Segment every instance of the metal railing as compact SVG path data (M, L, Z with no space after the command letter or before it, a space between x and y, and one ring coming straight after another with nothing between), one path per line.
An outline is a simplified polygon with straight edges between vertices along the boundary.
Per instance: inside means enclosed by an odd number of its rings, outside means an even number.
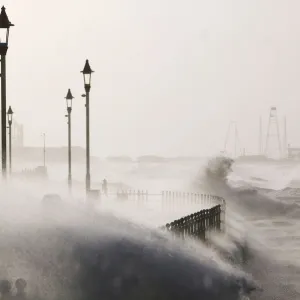
M146 190L119 190L114 193L108 193L108 196L115 196L118 201L145 206L145 207L151 203L156 203L165 211L167 210L171 212L175 209L179 208L179 212L185 207L189 207L196 210L197 212L178 219L159 228L169 232L175 237L183 238L190 237L202 240L207 240L209 232L225 232L225 213L226 205L225 200L221 197L208 194L173 191L163 191L160 193L150 193Z
M171 210L175 207L189 206L197 208L206 208L199 211L176 220L159 228L170 232L175 237L184 238L189 237L206 240L209 232L225 232L225 214L226 204L224 199L218 196L208 194L180 192L176 191L164 191L158 194L149 194L148 191L132 190L127 191L118 191L117 198L123 200L132 200L137 203L142 204L151 201L150 196L157 196L163 210Z
M125 190L127 191L121 190L120 192L120 190L116 192L117 199L126 200L130 199L133 200L148 200L149 193L147 192L149 191L139 190Z
M224 200L220 197L212 195L200 193L183 192L175 191L163 191L160 193L150 193L146 190L119 190L115 193L110 193L107 195L115 195L118 200L128 200L141 202L150 200L155 197L161 201L162 206L170 207L172 205L196 205L209 206L211 207L217 204L222 204Z

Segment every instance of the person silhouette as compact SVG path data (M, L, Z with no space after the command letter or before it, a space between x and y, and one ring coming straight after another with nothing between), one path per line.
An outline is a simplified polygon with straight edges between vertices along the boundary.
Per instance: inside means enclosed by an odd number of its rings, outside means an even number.
M6 280L1 280L0 282L0 286L1 300L9 300L13 299L12 294L12 286L10 281Z
M15 283L15 286L17 290L17 292L14 298L14 299L18 300L22 300L26 299L26 295L25 290L27 283L23 278L18 278Z
M108 190L107 185L107 181L108 180L104 179L102 184L102 188L103 192L105 195L106 197L107 195L107 188Z

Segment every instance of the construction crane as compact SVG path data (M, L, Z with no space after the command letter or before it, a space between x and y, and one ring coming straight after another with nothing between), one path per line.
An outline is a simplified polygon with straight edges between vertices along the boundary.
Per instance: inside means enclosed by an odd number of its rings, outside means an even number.
M270 148L271 139L274 137L277 143L277 149L279 152L279 157L277 158L281 158L282 156L282 150L280 136L279 125L277 115L277 111L276 107L272 106L270 110L268 126L267 131L266 141L265 148L265 156L270 156ZM275 131L275 132L272 131L272 127L274 127Z
M243 152L242 148L241 147L241 143L239 137L237 123L236 121L230 121L228 127L224 145L224 153L228 153L227 150L228 143L232 129L234 130L234 156L235 158L242 154ZM239 151L239 155L238 153Z

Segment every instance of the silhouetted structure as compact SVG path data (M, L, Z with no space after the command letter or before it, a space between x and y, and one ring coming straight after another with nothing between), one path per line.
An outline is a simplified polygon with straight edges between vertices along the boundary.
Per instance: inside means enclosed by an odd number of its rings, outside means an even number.
M284 129L283 144L283 158L287 158L288 154L287 136L287 121L285 116L284 119Z
M240 155L242 154L241 144L240 141L238 132L237 123L234 121L229 122L226 136L224 146L224 153L228 154L227 148L230 136L231 130L232 128L234 131L234 155L233 155L235 158ZM239 146L239 150L238 148ZM239 151L239 155L238 153Z
M127 156L110 156L105 159L108 161L113 162L130 163L132 162L132 158Z
M21 147L13 147L13 157L14 161L23 162L33 162L39 165L43 160L44 147L31 147L27 146ZM68 160L68 147L51 147L47 146L47 163L66 163ZM78 162L83 163L85 162L86 152L84 148L78 146L74 146L71 148L72 154L72 162ZM96 161L96 158L92 156L90 161Z
M72 103L73 97L70 89L69 89L66 98L65 96L67 108L67 114L68 122L67 120L68 128L68 181L69 191L71 194L72 186L72 168L71 166L72 162L71 153L72 155L71 148L71 121Z
M11 176L12 166L12 122L13 112L11 107L10 105L7 114L8 118L9 132L9 172Z
M7 111L6 106L6 56L8 48L9 32L11 26L15 26L9 21L4 5L1 10L0 19L0 30L2 35L0 39L0 44L1 66L1 136L2 144L1 142L2 160L2 175L4 179L6 179L7 165L7 138L6 131L7 127L6 116Z
M152 155L146 155L138 157L138 162L154 162L156 163L161 162L165 162L166 160L166 158L158 156Z
M103 193L107 196L108 190L108 183L106 179L104 179L102 185L102 189Z
M87 59L84 68L81 72L83 74L84 82L84 86L86 94L82 95L82 96L86 98L86 150L86 187L87 195L90 188L91 183L90 168L90 129L89 108L89 98L91 86L91 76L93 72L89 64L90 63Z
M27 282L22 278L18 278L15 283L15 286L17 291L15 297L14 295L14 300L25 300L27 299L25 291L26 285L27 287Z
M205 241L207 237L207 233L210 231L221 231L221 216L222 212L221 205L217 205L209 209L205 209L167 224L161 229L165 229L174 234L174 236L182 238L191 237L197 238Z
M31 169L25 169L18 173L14 173L14 176L17 177L27 180L35 180L39 179L43 180L48 179L48 177L47 168L43 166L38 166L38 167Z
M269 116L269 120L268 124L266 140L265 151L265 156L269 156L267 155L270 154L270 142L271 138L275 138L277 143L279 153L279 157L277 158L281 158L282 156L282 149L281 145L280 136L279 125L277 115L277 111L276 107L271 107ZM272 132L272 126L274 127L275 125L275 131L277 132Z

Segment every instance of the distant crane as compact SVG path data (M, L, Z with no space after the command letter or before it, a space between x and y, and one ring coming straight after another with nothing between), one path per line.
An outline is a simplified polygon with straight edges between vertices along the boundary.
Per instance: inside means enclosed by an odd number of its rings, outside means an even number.
M284 130L283 145L283 158L287 158L288 154L287 136L287 121L285 116L284 119Z
M238 132L237 124L238 123L234 121L230 121L228 127L226 136L224 146L224 153L228 153L227 150L228 143L232 129L234 130L234 157L236 158L238 155L238 150L239 150L239 154L240 156L243 152L241 148L241 145ZM239 145L239 149L238 148Z
M282 150L280 136L279 125L277 117L277 111L276 107L271 107L269 116L269 120L268 124L266 140L265 149L265 156L269 156L268 155L270 151L270 139L274 137L277 141L277 145L279 153L279 156L281 159L282 155ZM272 133L272 129L271 131L272 125L274 125L273 127L275 127L275 133Z

